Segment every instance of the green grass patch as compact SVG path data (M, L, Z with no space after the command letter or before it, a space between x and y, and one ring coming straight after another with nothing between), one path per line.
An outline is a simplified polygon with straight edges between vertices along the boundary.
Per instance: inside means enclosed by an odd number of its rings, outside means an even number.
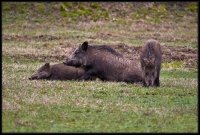
M27 78L43 63L31 61L26 63L25 60L17 64L12 63L11 59L5 57L3 69L3 111L2 115L3 121L3 132L197 132L197 72L189 71L178 71L174 70L161 72L161 87L157 88L145 88L139 85L133 84L109 82L93 81L80 82L74 81L47 81L43 80L33 81L29 81ZM187 84L182 78L187 78Z
M178 132L176 133L189 132L196 133L198 129L197 103L198 99L197 95L198 89L197 69L186 69L183 62L179 61L173 61L169 63L162 63L160 79L161 86L157 88L153 87L148 88L144 87L140 84L130 84L122 82L103 82L99 80L78 82L79 81L59 81L37 80L31 81L27 79L42 65L46 62L55 63L63 62L64 56L72 50L68 50L67 45L76 47L84 41L88 41L95 44L108 44L115 45L119 43L123 43L129 45L139 46L143 45L145 40L151 38L156 38L163 44L175 47L192 47L197 48L197 43L196 34L197 24L196 3L187 4L182 7L187 7L182 10L181 3L176 3L173 7L166 3L134 3L105 3L93 2L89 3L73 2L49 3L40 3L34 2L30 3L22 2L18 3L10 2L2 2L2 26L3 30L2 59L2 132L91 132L135 132L139 133L154 132L158 133L171 132Z
M184 67L184 62L180 61L171 61L173 62L163 63L162 62L162 67L165 68L171 69L176 68L174 69L179 69Z
M67 21L77 21L83 18L87 17L92 20L95 21L103 19L104 20L109 18L109 14L100 4L96 3L90 3L87 6L81 3L77 2L67 2L62 4L61 4L60 8L61 14L61 16L67 19L69 20Z
M169 71L163 70L161 72L161 76L167 78L187 78L185 79L190 78L197 78L198 77L197 74L198 74L197 70L193 70L189 71L185 70L186 71L183 70L174 69L170 70L167 70Z
M25 128L27 132L85 132L157 132L161 131L166 132L170 128L172 132L178 132L179 130L171 125L176 124L182 131L186 130L195 130L195 128L188 124L188 118L190 123L196 122L196 116L189 116L186 114L182 114L182 117L176 115L169 112L165 115L159 115L156 111L161 114L164 110L154 109L156 110L143 109L147 112L142 112L142 110L137 112L116 112L98 109L93 109L89 107L78 107L66 105L58 106L60 105L45 106L41 107L40 105L34 104L36 105L31 105L28 109L24 110L24 109L19 112L8 112L8 114L3 113L3 117L4 116L9 114L10 118L15 120L9 124L10 129L14 124L16 128L12 132L23 132ZM178 108L174 110L175 111L182 111ZM59 116L57 117L51 117L53 116ZM164 121L160 121L161 118ZM169 111L173 111L173 110L169 110ZM181 121L181 125L179 124Z

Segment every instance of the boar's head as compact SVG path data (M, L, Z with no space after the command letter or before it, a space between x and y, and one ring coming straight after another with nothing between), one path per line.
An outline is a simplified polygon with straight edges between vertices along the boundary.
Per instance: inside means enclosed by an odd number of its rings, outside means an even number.
M29 80L40 79L48 79L46 78L50 77L51 73L50 72L50 65L51 64L47 63L45 64L37 70L37 72L30 77Z
M70 57L69 59L68 59L64 62L63 63L70 66L74 66L78 67L82 66L86 66L87 62L87 55L88 43L86 40L83 44L78 47Z
M156 66L155 59L154 57L149 60L145 58L143 60L143 76L146 86L152 86L154 85L154 81L155 81L157 75L157 71Z

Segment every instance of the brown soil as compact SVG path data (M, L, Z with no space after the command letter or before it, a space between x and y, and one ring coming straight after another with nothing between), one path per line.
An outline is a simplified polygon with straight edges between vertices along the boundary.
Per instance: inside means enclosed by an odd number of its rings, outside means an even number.
M61 38L59 37L58 37L50 35L40 35L36 36L22 35L24 36L18 35L3 35L3 40L9 40L24 41L34 40L37 41L42 41L57 40Z
M197 68L197 60L198 62L197 53L197 49L185 47L175 47L161 45L162 51L162 62L181 61L183 61L184 62L186 67L189 68ZM131 60L139 60L139 58L141 50L141 46L131 46L121 43L122 44L113 45L109 45L113 48L122 54L127 58ZM73 52L76 48L77 47L70 44L65 45L61 44L61 46L57 48L54 49L52 54L57 55L55 54L59 54L61 59L59 60L64 60L64 55L66 60Z
M186 67L191 68L197 68L197 60L198 62L197 53L197 49L184 47L177 47L163 46L163 45L161 46L162 50L162 62L180 61L184 61ZM133 60L134 59L140 60L139 59L139 58L141 50L141 46L137 47L132 46L128 46L124 44L119 44L121 45L113 46L113 48L114 48L123 54L124 54L125 57Z
M197 53L197 49L185 47L186 46L176 47L161 45L162 49L162 62L180 61L184 62L186 67L189 68L197 68L197 60L198 62ZM57 47L53 49L51 54L38 56L37 54L22 54L21 53L19 57L23 55L24 57L32 59L36 59L42 61L63 61L69 57L69 55L73 53L77 46L74 45L68 42L61 42L58 47ZM141 46L132 46L121 43L119 44L115 45L110 45L111 47L115 49L122 54L127 58L131 60L139 60L139 56L141 51ZM48 35L29 36L27 35L23 36L15 35L3 35L3 40L14 40L21 41L38 40L42 41L57 40L62 39L59 37Z

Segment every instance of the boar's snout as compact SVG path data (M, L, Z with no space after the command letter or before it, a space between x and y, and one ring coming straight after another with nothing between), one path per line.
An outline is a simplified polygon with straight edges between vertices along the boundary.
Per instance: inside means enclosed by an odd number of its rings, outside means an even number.
M68 63L69 59L67 57L64 62L63 63L63 64L68 65Z
M145 86L147 87L154 86L154 81L152 80L145 80Z
M146 87L149 87L150 85L150 83L146 83Z
M68 62L66 61L64 61L63 64L68 65Z
M73 61L69 61L67 60L63 62L63 64L71 66L73 66Z
M75 60L67 60L64 62L62 62L66 65L71 66L80 67L81 65L81 63L79 61Z
M31 80L38 79L38 75L32 75L32 76L27 79Z
M145 78L145 87L149 87L151 85L151 81L149 79Z

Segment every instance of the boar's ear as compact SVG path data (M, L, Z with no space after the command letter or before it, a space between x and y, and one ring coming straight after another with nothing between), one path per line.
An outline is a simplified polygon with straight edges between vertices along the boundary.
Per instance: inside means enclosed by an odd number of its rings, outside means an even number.
M41 71L42 70L49 70L50 68L50 63L45 63L42 67Z
M50 63L45 63L44 67L45 66L46 67L50 67Z
M82 50L86 51L88 47L88 42L86 40L81 46Z

